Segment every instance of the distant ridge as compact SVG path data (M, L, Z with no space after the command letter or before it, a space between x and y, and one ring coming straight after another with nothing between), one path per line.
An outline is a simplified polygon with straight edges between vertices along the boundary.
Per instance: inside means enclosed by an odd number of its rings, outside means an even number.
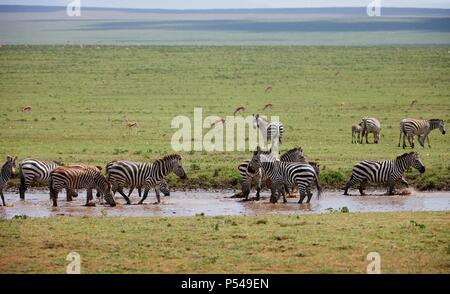
M220 9L174 9L120 8L92 7L84 7L81 9L88 11L110 11L134 13L150 13L173 14L189 14L193 13L200 14L228 13L239 14L272 14L276 13L285 14L320 14L366 16L366 7L335 7L313 8L258 8ZM450 9L436 8L404 8L382 7L382 16L406 16L410 15L419 16L443 16L450 17ZM46 6L24 5L0 5L0 13L5 12L13 13L28 12L53 12L67 9L63 6Z

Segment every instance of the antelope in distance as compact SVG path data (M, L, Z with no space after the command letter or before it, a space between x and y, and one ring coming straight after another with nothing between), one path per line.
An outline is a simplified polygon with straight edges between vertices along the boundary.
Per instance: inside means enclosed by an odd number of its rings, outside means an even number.
M271 92L273 88L272 87L271 85L270 85L266 87L265 92L266 93L267 93Z
M139 127L139 123L136 121L129 121L127 118L126 120L126 125L129 131L131 132L131 131L135 130L135 133L137 133L137 128Z
M237 108L236 108L233 114L234 116L238 113L240 113L246 110L246 108L242 106Z
M216 126L221 123L223 123L221 124L225 123L225 119L221 117L215 121L211 123L210 128L212 128Z
M26 112L30 112L32 111L32 107L29 105L25 105L20 107L21 111L25 113Z
M273 104L271 103L266 104L263 108L263 111L269 108L272 108L273 106Z

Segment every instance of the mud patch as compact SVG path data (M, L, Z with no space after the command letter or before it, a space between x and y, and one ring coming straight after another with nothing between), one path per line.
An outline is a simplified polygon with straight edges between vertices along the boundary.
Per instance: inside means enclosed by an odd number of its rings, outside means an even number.
M382 212L405 211L450 211L450 192L415 192L407 196L383 196L381 192L376 191L367 196L343 196L340 191L336 192L330 191L324 192L319 200L314 197L309 204L297 204L298 198L288 198L288 203L269 204L269 193L262 193L261 201L243 201L239 199L228 198L233 195L233 191L186 191L172 192L170 197L162 197L162 203L158 205L152 204L155 199L154 195L149 195L146 205L136 205L140 198L136 195L131 196L132 205L126 205L122 197L116 195L117 207L111 207L98 204L94 207L84 207L86 193L81 193L73 202L67 202L62 196L58 202L59 206L55 208L51 206L48 192L42 191L32 191L26 195L26 200L20 200L16 192L5 193L7 207L0 207L0 218L11 219L16 216L39 217L70 216L90 216L133 217L164 216L187 216L204 215L208 216L225 215L255 215L288 214L327 213L331 211L338 211L345 207L351 212Z

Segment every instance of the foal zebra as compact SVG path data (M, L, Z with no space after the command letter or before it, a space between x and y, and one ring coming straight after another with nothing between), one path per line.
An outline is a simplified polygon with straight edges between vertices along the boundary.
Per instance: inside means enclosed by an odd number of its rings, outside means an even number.
M25 193L28 188L33 181L43 182L48 184L50 180L50 173L56 168L60 166L58 163L52 161L48 162L38 160L34 159L23 159L19 164L20 169L19 173L21 182L20 184L19 191L20 199L25 199ZM72 198L78 195L73 191L67 190L67 200L71 202Z
M251 182L256 180L257 185L256 187L257 191L256 196L256 200L260 200L261 183L269 181L262 169L254 170L249 166L250 160L245 160L238 166L238 170L242 179L242 192L245 197L245 200L247 200L251 189ZM307 162L302 152L302 148L294 148L281 155L280 160L286 162ZM262 151L263 154L270 154L270 151Z
M57 200L59 191L63 189L87 189L87 195L86 206L90 206L93 198L92 193L92 189L95 188L104 195L105 199L110 206L115 206L116 204L113 197L110 184L97 167L82 165L74 165L72 166L61 166L54 169L50 174L50 197L55 207L57 206Z
M389 187L387 193L389 196L394 194L395 183L399 180L408 186L408 182L404 178L405 171L412 166L422 173L425 173L425 167L420 160L418 153L412 152L410 153L405 153L393 160L377 161L368 160L360 162L353 166L352 175L345 187L344 195L348 195L348 189L359 183L359 191L361 195L365 195L364 188L368 181L378 183L388 183Z
M375 118L371 117L366 117L362 118L362 122L359 124L362 124L362 127L361 144L365 135L366 143L367 144L369 144L368 139L368 135L369 133L373 133L374 137L374 143L377 144L379 143L380 139L381 126L379 120Z
M405 138L407 137L409 143L411 148L414 148L414 137L416 134L419 138L419 142L423 148L424 146L424 142L426 137L428 143L428 147L431 148L430 140L428 136L431 131L438 128L443 135L446 133L444 120L440 119L421 120L417 119L403 119L400 123L400 133L398 147L400 147L400 143L403 133L403 150L406 146Z
M284 128L282 123L277 121L275 122L270 123L264 118L256 114L257 115L253 115L253 126L256 130L257 127L261 132L264 139L264 142L266 146L270 143L271 143L272 149L273 149L275 143L278 139L278 143L282 144L282 139L284 132Z
M114 194L117 190L122 195L128 204L131 204L129 197L123 192L123 188L127 186L136 187L142 187L145 189L143 198L139 201L141 205L146 198L151 187L155 187L155 190L158 204L160 201L160 196L159 192L160 188L160 182L172 171L178 176L183 179L187 177L182 166L181 156L177 154L173 154L158 160L153 163L145 163L126 161L115 161L107 165L107 176L112 185L112 190ZM130 189L130 195L132 190Z
M7 156L6 161L2 167L0 173L0 195L2 200L3 206L6 206L4 198L3 191L6 186L7 183L14 173L15 171L16 165L16 161L17 157L15 157Z
M312 195L310 189L310 185L313 180L315 181L318 192L317 197L320 197L321 190L319 182L319 179L315 170L312 165L294 162L285 162L279 161L269 154L263 154L258 146L256 151L254 153L249 165L253 170L261 169L272 182L271 193L272 191L271 200L272 203L276 203L279 197L280 191L283 197L283 201L286 202L285 193L285 185L291 186L294 185L298 186L300 194L299 203L302 203L305 197L308 197L307 203L309 203Z

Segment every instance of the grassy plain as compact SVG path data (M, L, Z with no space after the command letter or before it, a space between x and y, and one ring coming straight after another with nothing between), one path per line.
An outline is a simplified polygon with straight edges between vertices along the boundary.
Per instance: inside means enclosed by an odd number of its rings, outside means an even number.
M368 262L365 258L369 252L378 252L381 257L381 273L450 273L449 212L405 212L401 213L332 213L317 215L284 215L245 217L212 217L128 218L101 217L93 218L60 217L45 219L24 219L0 220L0 273L64 273L67 265L66 256L73 250L81 255L81 272L86 273L365 273Z
M391 159L404 151L397 147L399 121L404 117L450 119L450 48L374 47L347 47L199 46L64 46L0 46L0 135L2 139L0 154L2 158L8 154L18 155L20 159L27 157L62 161L66 163L81 162L103 165L112 159L153 160L171 152L170 140L175 130L171 128L171 121L177 114L192 117L194 107L203 107L203 117L210 115L228 116L239 106L247 107L244 115L255 113L279 116L285 127L284 149L301 145L309 159L319 161L322 166L322 183L327 186L340 186L345 182L354 163L364 159ZM242 160L250 157L250 152L184 152L185 164L189 177L189 181L181 182L171 177L170 183L177 186L202 187L238 186L239 178L236 166ZM428 170L423 176L412 170L407 176L413 183L423 188L442 188L450 185L450 137L436 132L431 133L432 149L417 148ZM380 145L352 145L350 126L366 115L378 117L382 124L382 136ZM126 119L138 121L140 125L137 132L126 129ZM31 113L23 113L18 109L23 105L32 105ZM263 106L270 102L275 106L269 111L262 111ZM269 94L264 91L269 84L274 88ZM414 99L418 101L416 107L409 106Z

